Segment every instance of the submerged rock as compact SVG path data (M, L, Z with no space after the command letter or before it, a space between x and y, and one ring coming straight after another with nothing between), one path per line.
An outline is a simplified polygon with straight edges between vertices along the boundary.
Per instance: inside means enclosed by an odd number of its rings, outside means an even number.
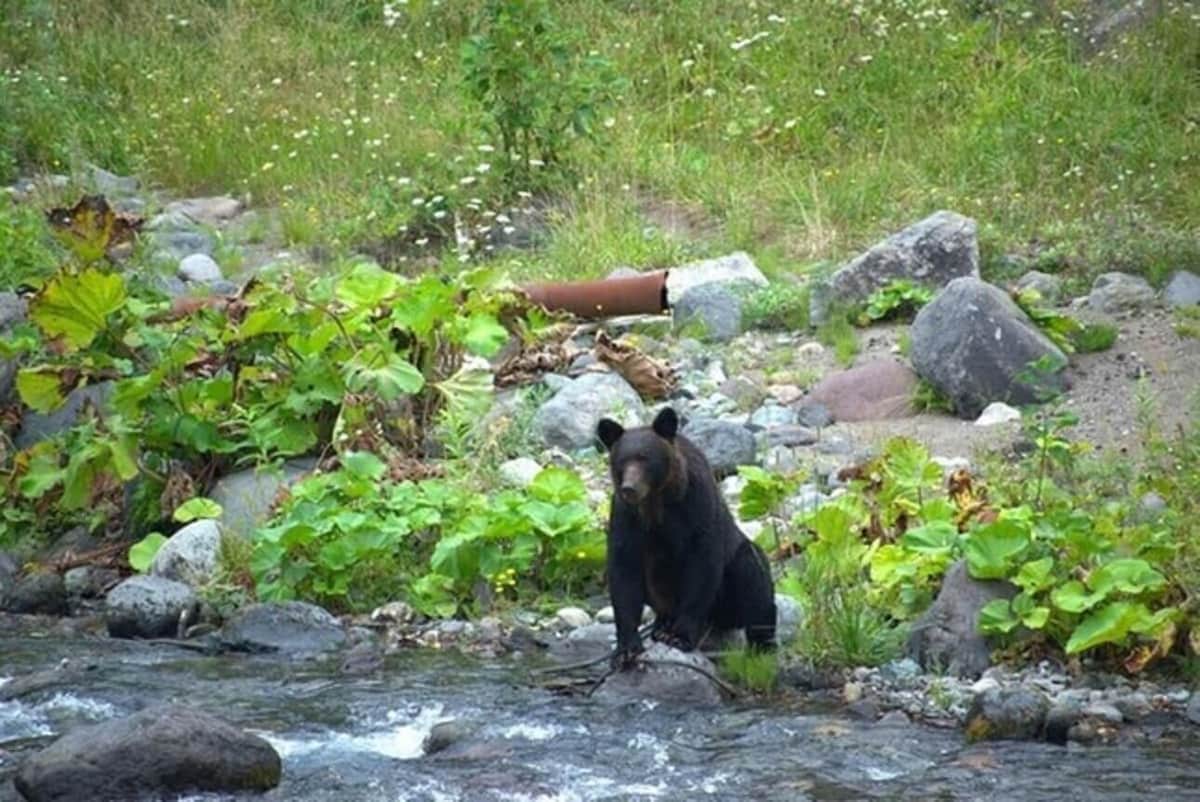
M246 733L209 713L178 705L159 705L124 718L76 728L25 762L14 777L17 790L28 802L107 802L201 792L265 791L279 784L282 768L281 757L265 739Z
M34 572L18 580L9 588L0 601L4 610L11 613L49 615L64 615L68 612L67 593L63 578L58 572Z
M968 713L966 727L967 736L972 740L1035 740L1042 736L1050 707L1050 703L1046 696L1037 690L1022 686L990 689L976 696Z

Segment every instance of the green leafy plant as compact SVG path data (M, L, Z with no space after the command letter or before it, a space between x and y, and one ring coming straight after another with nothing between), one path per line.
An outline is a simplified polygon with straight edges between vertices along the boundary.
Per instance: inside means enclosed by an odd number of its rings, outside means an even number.
M559 23L548 0L487 0L475 21L475 32L462 44L461 53L465 84L469 93L483 108L499 136L509 176L525 182L534 166L560 164L571 135L587 138L595 136L597 116L611 103L621 84L609 62L595 53L585 53L581 41Z
M1072 336L1072 342L1076 351L1083 354L1105 351L1111 348L1118 338L1119 332L1115 325L1104 323L1084 323Z
M931 289L914 283L905 279L896 279L872 293L868 298L864 308L856 317L856 321L860 326L895 318L910 318L923 306L933 299L935 292Z
M168 539L160 533L152 532L131 546L128 553L128 558L131 568L140 573L144 573L149 570L158 552Z
M1083 336L1090 346L1103 341L1104 334L1094 334L1084 335L1085 328L1077 319L1058 310L1043 306L1040 293L1031 287L1013 293L1013 297L1017 304L1043 332L1052 341L1065 353L1070 354L1076 350L1076 342Z
M922 378L918 378L916 387L913 393L912 402L916 411L927 412L954 413L954 403L928 381Z
M59 255L53 247L45 221L36 210L28 206L20 205L4 194L0 199L0 291L11 291L25 284L36 283L53 272L59 261Z
M762 694L775 688L778 676L778 662L774 654L757 652L746 649L735 649L721 654L719 663L721 674L740 686Z
M566 469L551 467L540 472L526 493L509 490L483 496L465 485L438 480L381 484L387 466L368 451L344 454L341 469L298 482L278 516L257 534L250 566L262 599L310 598L338 609L363 610L401 594L418 609L432 615L447 615L472 607L482 583L499 597L520 589L534 593L552 588L569 593L594 587L604 555L604 539L587 501L582 481Z
M767 471L756 466L739 466L738 472L745 482L740 495L738 515L741 520L750 521L769 518L772 526L774 545L779 546L779 518L783 504L796 490L799 484L799 477L792 475L786 475Z
M742 310L744 327L748 329L759 329L793 331L802 331L808 328L810 300L808 286L779 280L748 294Z

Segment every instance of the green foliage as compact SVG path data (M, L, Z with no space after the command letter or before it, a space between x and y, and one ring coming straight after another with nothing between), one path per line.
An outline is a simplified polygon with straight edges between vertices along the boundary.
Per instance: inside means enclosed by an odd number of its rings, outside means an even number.
M1072 336L1072 342L1076 351L1082 354L1100 352L1110 349L1116 341L1119 333L1118 329L1114 324L1100 323L1084 323Z
M152 532L131 546L128 553L128 558L130 565L136 572L143 573L148 571L158 552L167 541L165 536L157 532Z
M476 32L463 42L461 52L465 85L471 97L481 104L499 137L510 177L523 181L540 165L559 165L572 135L591 139L596 133L597 118L611 104L621 85L609 61L593 50L585 54L582 38L560 24L548 0L486 0L474 24Z
M57 265L58 256L50 240L48 229L42 216L33 208L18 204L0 192L0 291L10 291L24 284L35 283L51 273ZM2 145L0 145L0 161L2 161Z
M799 481L794 477L772 473L755 466L739 466L738 473L746 481L740 496L738 515L741 520L757 520L765 516L776 514L782 502L786 500L791 493L795 492Z
M859 326L866 326L872 323L896 318L909 319L922 307L933 299L935 293L932 289L914 283L905 279L896 279L872 293L869 297L863 310L856 316L856 321Z
M1181 307L1174 310L1174 329L1179 336L1194 339L1200 339L1200 305L1190 307Z
M172 516L175 521L182 523L187 523L201 519L216 519L221 517L224 509L217 502L202 497L188 500L175 509Z
M725 652L720 656L719 667L722 675L737 685L762 694L775 688L778 675L778 662L774 654L757 652L747 649L739 649Z
M1058 310L1041 306L1041 294L1035 288L1027 288L1013 294L1017 304L1055 345L1067 354L1074 353L1078 338L1083 337L1084 327L1077 319ZM1096 340L1090 340L1088 344L1095 344ZM1088 337L1097 337L1093 334Z
M831 310L825 323L818 327L816 334L817 340L826 346L833 348L836 360L844 366L849 366L859 351L859 345L854 326L850 323L846 313L840 310Z
M912 402L915 409L919 412L932 412L951 413L955 412L953 402L932 384L926 380L918 377L917 384L913 394Z
M751 292L745 300L742 311L744 327L748 329L758 329L792 331L803 331L809 327L809 291L807 286L785 281L777 281Z
M603 535L588 504L582 481L572 472L556 467L543 469L526 492L503 491L487 495L463 484L440 480L391 484L380 482L387 466L372 453L354 452L344 454L341 469L298 482L277 517L257 532L250 567L262 599L308 598L337 609L361 611L400 595L426 614L445 616L473 608L482 587L489 585L498 598L517 590L534 594L551 590L566 592L594 590L601 573L605 547Z

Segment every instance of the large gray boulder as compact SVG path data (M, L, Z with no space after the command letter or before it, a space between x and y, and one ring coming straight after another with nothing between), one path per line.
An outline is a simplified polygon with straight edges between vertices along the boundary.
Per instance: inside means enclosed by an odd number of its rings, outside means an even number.
M609 417L628 427L638 426L645 415L645 407L638 393L619 374L608 372L586 374L568 382L535 413L534 425L547 446L571 450L586 448L594 443L596 426L601 418Z
M223 508L220 522L224 530L233 535L249 537L259 525L266 520L280 493L314 469L317 462L311 459L295 459L285 463L278 469L249 469L222 477L209 492L208 496Z
M705 284L714 284L727 285L746 284L763 287L768 285L768 281L747 253L738 251L725 256L704 260L670 268L666 281L667 287L668 304L673 307L689 289Z
M673 322L677 331L690 332L693 328L698 329L695 336L710 342L729 342L742 332L742 297L733 285L710 283L689 288L672 308Z
M198 600L192 589L185 584L158 576L140 575L129 578L111 590L106 598L104 614L107 630L112 637L139 638L173 637L177 634L181 617L193 615L198 605Z
M991 665L991 649L978 627L979 613L986 604L996 599L1011 599L1018 590L1008 582L976 580L970 576L965 561L959 561L947 571L937 598L927 611L913 624L904 652L928 671L943 672L957 676L978 676Z
M701 418L688 421L681 433L695 445L705 456L717 478L735 473L739 465L757 465L757 446L755 437L752 431L742 424L714 418Z
M251 652L281 652L293 655L314 655L342 646L346 641L347 635L339 620L322 608L305 602L291 601L279 603L260 603L250 605L238 611L223 627L220 634L221 641L232 649Z
M899 279L906 279L916 284L935 288L943 286L958 277L979 277L979 254L976 222L972 219L944 209L885 239L837 270L825 281L814 286L810 304L810 316L814 323L824 323L831 305L861 303L874 292Z
M953 281L931 302L919 312L911 328L911 361L916 371L951 401L960 417L974 419L990 402L997 401L1018 405L1041 401L1064 388L1061 371L1028 376L1030 364L1047 357L1055 368L1066 366L1067 358L1002 290L975 278L961 278Z
M1118 314L1135 312L1154 304L1157 297L1153 288L1143 277L1119 272L1108 272L1097 277L1088 296L1088 304L1092 309L1109 314Z
M282 768L281 758L268 742L208 713L180 705L159 705L123 718L75 728L24 763L13 781L19 793L30 802L117 802L133 799L161 798L205 792L265 791L279 784Z
M1163 291L1163 300L1172 308L1194 307L1200 304L1200 276L1185 270L1181 270L1174 273Z
M26 317L26 305L24 300L13 292L0 292L0 335L4 334L14 326L24 321ZM0 356L0 405L6 404L13 393L16 375L20 364L17 359L7 360Z
M25 449L43 440L54 436L69 429L77 423L85 408L91 405L102 412L106 409L107 400L113 391L114 384L108 381L78 388L70 392L61 407L47 414L30 412L23 417L21 426L15 438L15 444L20 449Z
M211 579L217 568L221 545L221 528L215 520L197 520L176 531L158 551L150 567L150 574L184 583L197 588Z
M229 196L211 196L184 199L171 202L166 205L163 210L164 214L181 214L197 222L205 225L214 226L227 221L237 216L243 211L244 207L240 201Z

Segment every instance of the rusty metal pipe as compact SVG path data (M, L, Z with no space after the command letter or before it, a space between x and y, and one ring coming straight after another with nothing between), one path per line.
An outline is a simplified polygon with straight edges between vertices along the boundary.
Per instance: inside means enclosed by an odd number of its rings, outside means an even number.
M593 281L531 284L521 287L531 301L550 311L567 311L579 317L593 319L639 314L657 314L668 310L666 279L667 270L626 277L617 277Z

